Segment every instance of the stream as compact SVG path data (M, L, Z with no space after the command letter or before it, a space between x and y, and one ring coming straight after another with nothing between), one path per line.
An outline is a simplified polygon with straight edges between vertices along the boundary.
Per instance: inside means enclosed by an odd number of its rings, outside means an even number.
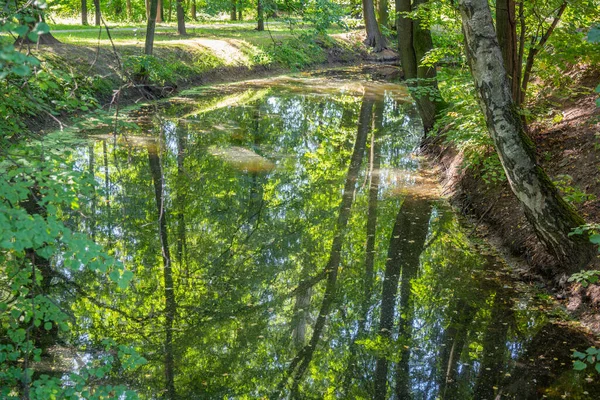
M74 148L75 167L92 174L98 186L92 194L81 195L79 209L68 216L68 226L93 238L135 274L126 290L84 272L71 272L88 293L70 298L71 309L79 322L69 346L83 351L72 366L103 357L99 342L106 337L136 349L148 362L133 372L123 372L112 384L124 384L145 398L212 399L563 399L600 399L599 379L591 373L573 371L572 349L584 350L591 345L588 337L564 323L551 299L512 279L505 266L481 245L475 246L442 195L434 171L418 154L423 127L406 85L377 80L378 67L326 70L189 90L175 97L122 112L114 136L115 120L89 119L79 134L85 139Z

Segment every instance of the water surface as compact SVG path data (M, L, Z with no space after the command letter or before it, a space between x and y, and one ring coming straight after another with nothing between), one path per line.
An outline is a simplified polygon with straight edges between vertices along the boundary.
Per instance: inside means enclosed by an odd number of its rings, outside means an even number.
M471 245L451 210L441 198L427 165L417 156L423 127L405 85L374 81L369 73L344 69L190 90L175 98L130 111L117 125L117 136L110 125L84 132L89 143L76 149L77 166L92 173L101 189L85 201L70 223L94 237L136 274L129 288L120 291L108 282L80 279L93 287L94 299L79 297L73 309L81 322L75 345L92 349L105 336L136 348L149 362L135 373L121 375L117 380L135 389L146 399L175 394L182 399L331 399L478 399L599 398L598 384L572 369L571 348L585 349L590 344L586 337L553 320L544 310L545 303L523 291L515 291L500 262Z

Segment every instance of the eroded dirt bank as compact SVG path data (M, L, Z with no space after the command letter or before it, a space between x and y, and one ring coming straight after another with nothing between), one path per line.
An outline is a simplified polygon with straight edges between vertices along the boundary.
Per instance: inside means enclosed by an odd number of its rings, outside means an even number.
M452 205L469 217L474 225L473 234L486 240L496 247L507 259L521 279L537 285L543 285L570 314L596 333L600 333L600 286L593 284L586 288L579 284L566 281L569 276L557 274L560 268L539 242L520 205L506 181L489 184L479 177L476 169L462 169L463 155L452 146L444 143L442 138L437 138L425 145L425 152L439 166L444 192L449 198ZM537 122L530 125L530 135L536 146L538 162L554 181L564 181L558 187L584 217L587 223L600 223L600 108L595 106L596 95L586 95L562 103L550 118L556 122ZM588 269L600 269L600 258L596 257ZM596 73L588 85L597 85L599 79Z

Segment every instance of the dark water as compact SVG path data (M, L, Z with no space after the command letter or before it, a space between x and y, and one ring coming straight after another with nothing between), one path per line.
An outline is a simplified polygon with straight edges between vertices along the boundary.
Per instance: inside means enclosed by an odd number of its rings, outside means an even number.
M545 311L546 303L525 291L516 291L498 261L472 246L427 173L428 168L415 154L422 133L416 110L404 86L371 80L371 75L359 71L339 70L195 90L171 100L133 110L118 125L118 136L111 136L112 124L87 132L90 143L77 149L79 169L92 171L101 189L83 205L70 223L94 237L136 274L127 291L81 276L81 285L91 285L94 299L80 297L72 309L81 323L74 345L91 347L107 336L135 348L149 361L137 371L112 379L136 389L144 399L176 394L179 399L389 399L600 398L597 381L572 370L571 350L590 347L587 337L557 322Z

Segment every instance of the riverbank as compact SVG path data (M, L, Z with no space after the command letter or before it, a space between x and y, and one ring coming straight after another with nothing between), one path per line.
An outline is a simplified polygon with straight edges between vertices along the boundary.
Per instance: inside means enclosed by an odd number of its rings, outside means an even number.
M23 128L38 132L50 131L59 127L66 120L100 108L104 109L172 95L176 91L194 86L243 80L281 73L299 71L320 66L332 66L359 62L368 57L368 49L362 44L363 34L357 31L335 32L328 36L317 36L307 30L290 30L279 25L267 32L257 32L248 24L223 25L190 30L188 35L181 37L169 31L157 31L153 57L143 55L143 38L132 29L115 30L108 35L106 30L58 31L55 35L61 44L38 46L31 53L42 62L35 74L27 83L30 94L26 98L18 87L8 87L3 113L5 117L0 125L4 132L22 132Z
M474 226L472 234L484 239L496 247L509 262L523 281L545 287L562 306L575 318L596 333L600 332L600 286L592 284L586 287L580 283L568 281L569 276L557 274L560 267L539 242L518 201L512 192L502 172L498 171L496 157L490 147L480 146L478 158L474 158L451 131L456 128L450 124L440 128L440 135L430 140L425 151L439 165L442 185L453 206L470 218ZM577 82L581 94L568 98L556 98L551 95L538 99L529 106L538 109L545 107L550 110L530 124L530 136L535 144L539 164L556 184L564 198L575 207L588 223L595 224L600 223L600 180L598 176L600 169L600 109L594 104L598 94L591 94L600 81L600 72L588 69L580 72ZM592 270L600 268L600 261L597 257L588 268ZM454 115L460 122L464 116Z

